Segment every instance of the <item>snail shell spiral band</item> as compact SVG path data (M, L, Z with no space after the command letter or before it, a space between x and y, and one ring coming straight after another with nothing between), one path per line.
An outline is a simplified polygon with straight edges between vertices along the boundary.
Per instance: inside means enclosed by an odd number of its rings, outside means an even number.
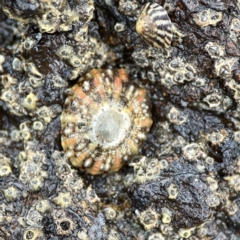
M146 3L142 8L138 17L136 25L136 30L141 37L150 45L157 48L167 48L170 46L172 38L172 29L173 27L170 19L167 13L159 4L155 3Z

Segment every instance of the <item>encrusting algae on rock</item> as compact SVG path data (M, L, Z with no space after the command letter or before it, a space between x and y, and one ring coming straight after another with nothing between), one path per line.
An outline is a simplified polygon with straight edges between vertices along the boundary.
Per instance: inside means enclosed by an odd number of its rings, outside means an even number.
M152 124L149 102L146 90L137 87L132 84L127 83L128 81L127 73L123 69L113 70L109 69L105 70L94 69L81 78L77 84L73 86L70 92L70 96L66 99L64 109L61 118L61 126L62 146L67 156L73 165L84 170L93 175L118 171L133 155L137 154L142 142L147 138L147 134Z

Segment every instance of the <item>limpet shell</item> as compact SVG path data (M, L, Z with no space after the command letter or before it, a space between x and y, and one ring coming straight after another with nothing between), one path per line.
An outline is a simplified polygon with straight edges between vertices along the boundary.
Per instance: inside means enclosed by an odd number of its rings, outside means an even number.
M103 70L94 69L80 79L77 84L73 86L67 99L61 116L61 138L62 146L68 158L75 167L82 169L93 175L118 171L134 155L138 152L143 141L147 138L147 134L152 124L149 102L146 90L129 83L127 74L124 69L110 70L111 69Z

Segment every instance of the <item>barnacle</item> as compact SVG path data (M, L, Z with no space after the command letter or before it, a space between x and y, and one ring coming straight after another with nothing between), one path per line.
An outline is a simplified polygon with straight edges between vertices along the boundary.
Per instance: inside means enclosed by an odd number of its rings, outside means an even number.
M67 216L66 212L63 210L54 210L52 213L54 222L56 226L56 231L58 235L68 235L73 231L76 226L75 227L75 223L71 217Z
M225 54L225 50L223 46L219 45L215 42L208 42L205 47L206 52L207 51L211 58L216 59L224 56Z
M5 157L4 155L0 154L0 160L1 164L0 169L0 178L5 176L9 176L7 175L11 174L12 170L11 167L11 163L10 159Z
M148 208L148 209L140 213L138 212L135 213L137 214L142 225L144 226L145 230L149 230L155 228L158 224L159 214L150 208Z
M165 208L162 208L162 222L165 224L167 224L171 222L173 213L167 208L163 207Z
M195 229L195 227L187 229L182 229L184 228L179 229L178 233L181 238L189 238L193 233Z
M30 239L33 240L41 239L43 237L43 233L42 229L34 227L30 227L26 228L23 235L23 239L26 240Z
M236 42L238 41L240 33L240 19L235 17L233 18L232 19L230 27L230 36L233 41Z
M123 12L125 15L130 16L134 16L135 13L136 15L139 6L137 1L135 0L129 1L124 0L120 0L119 3L119 11Z
M119 170L131 157L137 153L142 142L145 140L152 123L148 100L146 91L131 84L127 84L127 74L123 69L115 70L98 70L94 69L84 77L80 78L79 82L70 90L70 96L66 99L64 109L61 117L62 133L62 146L73 165L86 171L94 175L106 172L114 172Z
M113 208L109 206L110 207L106 207L103 211L107 220L114 220L116 218L117 214L114 208Z
M230 216L236 214L238 212L239 208L236 202L237 201L233 201L233 202L229 200L228 199L226 206L227 204L226 209L226 211Z
M221 58L216 61L214 66L215 74L223 78L231 78L232 74L232 72L234 69L234 65L237 63L238 59L239 58Z
M203 27L210 25L216 26L216 24L222 20L222 12L218 12L213 10L209 8L209 9L193 14L193 18L195 22L198 26Z
M176 199L178 195L178 191L176 185L172 184L170 184L170 186L166 189L168 194L169 199Z
M38 152L38 151L34 152L31 150L27 150L29 151L24 151L20 152L18 156L19 162L19 166L20 170L19 177L20 182L25 183L23 184L28 184L30 190L34 192L39 190L43 187L44 181L48 176L48 173L42 169L43 166L46 162L45 155L42 153ZM26 124L23 123L19 126L24 130L25 128L25 133L28 133Z
M192 144L185 145L182 149L183 154L186 158L187 159L190 161L191 161L195 160L199 158L203 158L206 157L206 154L204 153L199 145L200 144L194 143L190 143Z
M177 109L174 107L172 107L167 115L167 117L171 123L177 124L180 125L186 122L187 120L188 119L184 116L182 116L178 109Z
M155 233L151 233L153 234L149 235L148 240L164 240L165 239L161 233L159 232Z
M207 197L206 202L209 207L218 207L216 206L220 205L220 199L218 195L214 194L211 194Z
M62 192L61 191L57 197L53 199L55 203L63 208L70 206L72 202L72 198L69 192L64 193Z
M167 13L159 4L155 3L146 3L142 8L138 17L138 19L136 25L136 30L141 37L148 43L153 46L159 48L164 47L168 48L170 46L172 38L172 24L170 19L169 18Z
M160 170L164 168L163 164L165 163L161 162L165 160L161 160L159 163L158 159L152 158L154 159L148 159L145 157L141 157L138 162L132 163L129 165L134 167L134 182L141 183L142 183L153 180L154 179L160 174ZM167 167L167 163L166 166L164 167Z
M6 1L4 0L2 4L3 4L3 9L8 16L13 19L17 20L22 23L33 23L38 25L40 32L52 33L71 30L74 25L78 22L81 22L81 25L87 24L91 20L93 16L93 9L94 11L93 1L75 1L71 3L65 0L53 1L40 0L38 1L32 0L34 1L12 2Z
M20 193L18 189L13 186L11 186L3 190L4 195L7 201L13 201L18 198Z

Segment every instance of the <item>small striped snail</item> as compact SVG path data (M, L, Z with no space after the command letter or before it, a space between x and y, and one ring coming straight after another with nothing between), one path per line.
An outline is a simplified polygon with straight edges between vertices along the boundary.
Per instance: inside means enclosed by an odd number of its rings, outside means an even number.
M172 40L173 32L173 25L166 11L159 4L155 3L148 3L143 6L141 10L136 23L136 30L139 35L150 45L157 48L168 48L170 45Z

